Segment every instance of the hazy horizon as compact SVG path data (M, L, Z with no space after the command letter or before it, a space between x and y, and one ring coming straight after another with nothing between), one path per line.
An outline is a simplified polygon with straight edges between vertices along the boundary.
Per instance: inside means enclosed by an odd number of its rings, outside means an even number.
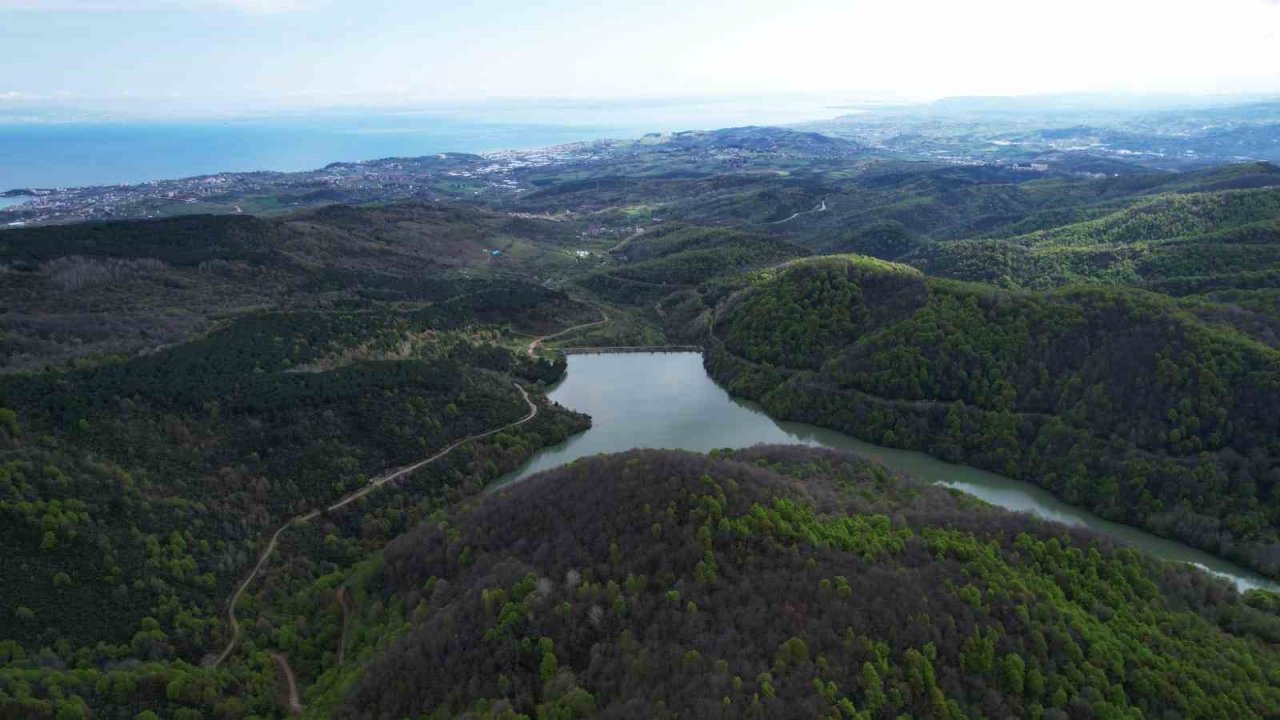
M0 0L0 175L0 188L102 185L246 170L306 171L339 161L542 147L582 140L637 137L646 133L819 122L862 110L959 98L1016 98L943 107L1034 110L1057 122L1086 121L1091 110L1119 111L1111 120L1149 111L1280 98L1280 0L1220 0L1210 13L1197 2L1083 0L1070 8L997 0L959 4L917 0L795 0L785 5L759 0L582 4L573 0L551 0L535 5L507 0L481 0L463 5L400 0Z
M417 157L443 152L479 153L503 150L527 150L583 141L636 138L652 132L702 131L749 125L769 125L818 130L840 116L887 107L880 103L792 95L762 97L507 99L417 107L337 107L205 116L120 116L107 113L49 112L28 118L0 113L0 191L23 188L56 188L113 185L231 172L316 170L335 162L354 162L393 157ZM1280 100L1280 95L1176 95L1065 94L1016 96L962 96L940 99L938 108L986 113L1008 109L1062 122L1152 117L1152 113ZM906 105L907 113L929 112L929 105Z
M1123 3L1084 0L1069 7L991 0L969 3L797 0L784 6L764 0L638 3L631 0L588 6L566 0L531 5L504 0L483 0L465 5L384 0L0 0L0 117L24 117L28 122L122 118L211 118L361 108L386 110L510 103L794 96L826 98L832 103L917 102L947 97L1096 93L1120 95L1280 95L1280 3L1275 0L1219 0L1210 11L1200 2L1139 0Z
M500 97L468 101L330 104L296 107L250 104L237 107L206 106L195 103L157 102L151 105L109 102L78 104L52 102L24 103L0 100L0 127L25 125L198 124L304 123L317 124L356 120L439 120L483 123L623 128L629 133L701 130L740 125L791 125L837 118L844 115L897 109L919 109L959 102L1007 102L1024 109L1071 112L1094 110L1138 113L1183 108L1243 105L1280 101L1279 90L1273 92L1163 93L1091 92L947 95L927 98L864 97L852 95L806 95L782 93L666 96Z

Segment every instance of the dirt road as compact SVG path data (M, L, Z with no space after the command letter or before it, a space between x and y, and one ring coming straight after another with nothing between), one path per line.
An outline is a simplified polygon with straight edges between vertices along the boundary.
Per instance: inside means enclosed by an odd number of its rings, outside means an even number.
M531 358L534 357L537 347L546 341L580 330L601 325L608 322L608 317L606 312L600 307L595 307L601 314L601 319L593 322L576 325L549 335L540 336L533 339L526 348L526 355Z
M228 599L227 617L232 633L227 645L210 666L217 667L230 655L241 636L241 629L235 614L236 605L243 594L264 568L285 530L294 525L307 522L319 516L322 512L337 510L367 495L381 487L440 459L461 445L487 437L521 425L533 419L538 414L538 407L529 397L526 391L518 383L514 385L530 410L522 419L494 429L458 440L428 458L385 474L371 481L364 487L347 495L330 505L290 519L275 531L251 571Z

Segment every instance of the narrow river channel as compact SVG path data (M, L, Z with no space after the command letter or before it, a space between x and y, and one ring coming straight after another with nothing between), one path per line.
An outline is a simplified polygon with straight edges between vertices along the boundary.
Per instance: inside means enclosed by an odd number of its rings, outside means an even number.
M643 448L683 449L703 452L718 448L740 448L762 443L799 444L852 450L881 462L888 467L927 482L942 484L967 492L997 506L1072 525L1085 526L1166 559L1193 563L1232 581L1242 590L1259 587L1280 591L1280 584L1202 551L1125 525L1110 522L1063 502L1034 485L964 466L947 463L922 453L882 447L834 431L800 423L780 422L769 417L757 404L733 398L707 375L698 352L570 355L566 378L549 392L549 397L564 406L591 415L593 428L562 443L539 452L522 467L498 481L496 488L585 456Z

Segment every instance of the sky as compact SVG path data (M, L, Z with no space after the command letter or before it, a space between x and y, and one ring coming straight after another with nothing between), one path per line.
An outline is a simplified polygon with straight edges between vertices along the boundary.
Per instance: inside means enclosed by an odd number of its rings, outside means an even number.
M76 107L124 114L207 113L351 106L407 106L484 101L500 98L595 98L807 94L839 100L922 100L954 95L1009 95L1072 92L1171 93L1280 93L1280 0L782 0L172 0L0 0L0 111L6 107Z

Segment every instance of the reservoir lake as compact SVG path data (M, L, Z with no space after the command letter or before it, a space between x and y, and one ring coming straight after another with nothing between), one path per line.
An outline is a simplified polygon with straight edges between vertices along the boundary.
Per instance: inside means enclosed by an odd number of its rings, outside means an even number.
M548 391L550 400L593 417L592 428L560 444L540 451L522 467L497 481L493 490L585 456L644 448L680 449L703 452L719 448L740 448L760 444L794 444L851 450L917 479L958 489L1000 507L1075 526L1084 526L1165 559L1192 563L1232 581L1241 591L1253 588L1280 590L1280 584L1195 548L1126 525L1110 522L1064 502L1035 485L960 465L945 462L922 453L878 446L835 431L801 423L777 421L769 417L758 404L733 397L706 375L699 352L569 355L566 378Z

